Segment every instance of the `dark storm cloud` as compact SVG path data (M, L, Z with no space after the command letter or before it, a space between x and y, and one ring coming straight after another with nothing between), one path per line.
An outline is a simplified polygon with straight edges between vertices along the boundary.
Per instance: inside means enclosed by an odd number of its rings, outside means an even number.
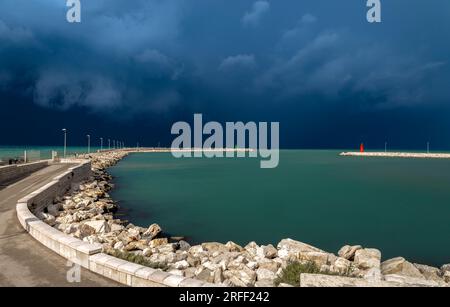
M136 117L155 116L162 121L169 121L196 111L218 116L218 120L240 120L227 116L239 114L248 120L276 119L298 129L305 129L310 121L322 122L326 113L327 126L334 130L352 113L366 118L370 112L388 112L393 109L414 111L420 108L437 108L447 106L450 94L447 89L450 76L449 57L450 5L448 1L433 0L434 5L424 1L383 1L383 24L373 25L367 23L365 1L309 1L141 0L128 1L112 0L82 1L82 24L70 24L65 21L65 0L2 0L0 5L0 91L7 97L19 96L41 107L65 112L82 107L86 112L131 120Z
M27 67L30 84L25 85L35 103L47 107L54 107L67 110L74 106L88 107L97 112L109 112L116 109L123 109L128 113L139 112L143 110L165 111L177 102L179 95L174 81L179 78L183 71L183 65L156 48L171 44L177 35L180 11L183 6L181 1L135 1L132 6L121 1L82 1L83 8L82 23L78 25L68 24L65 20L65 1L4 1L2 11L8 11L9 15L0 20L0 44L2 44L2 59L6 68L13 60L20 66L27 62L33 62ZM23 78L17 71L6 70L4 74L11 73L17 78Z

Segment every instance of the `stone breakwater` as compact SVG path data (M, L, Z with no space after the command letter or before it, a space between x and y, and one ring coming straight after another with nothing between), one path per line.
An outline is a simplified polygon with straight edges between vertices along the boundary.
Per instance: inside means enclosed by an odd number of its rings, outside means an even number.
M397 152L343 152L339 155L341 156L345 156L366 157L378 157L401 158L422 158L443 159L450 159L450 154L444 153L419 153Z
M400 257L381 262L381 252L376 249L359 246L343 246L336 255L301 242L290 239L281 240L276 247L272 245L259 245L253 241L243 247L231 241L224 244L216 242L209 242L193 246L181 239L164 237L160 226L155 223L145 228L114 218L117 206L107 192L113 188L110 176L106 170L126 156L129 152L114 151L93 154L81 157L92 160L92 179L74 187L70 193L56 200L42 211L34 213L46 223L64 233L87 242L102 244L104 252L113 255L127 255L127 259L139 259L147 265L161 268L169 273L180 276L193 278L207 282L225 286L274 286L277 279L291 262L312 264L319 269L319 274L302 274L298 286L450 286L450 265L444 265L440 268L411 263ZM288 286L282 282L279 286Z

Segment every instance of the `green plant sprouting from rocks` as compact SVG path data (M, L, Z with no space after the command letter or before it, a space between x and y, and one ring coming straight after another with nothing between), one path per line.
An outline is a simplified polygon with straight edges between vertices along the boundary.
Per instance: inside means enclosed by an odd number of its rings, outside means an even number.
M132 253L130 252L121 251L113 249L109 249L106 253L117 258L131 262L148 267L155 269L160 269L164 271L168 269L167 265L163 263L157 263L149 261L148 258L145 257L141 255Z
M300 284L300 275L304 273L311 274L318 274L338 276L343 276L347 277L352 275L353 269L352 265L344 271L340 272L333 272L329 270L322 270L315 262L311 261L300 262L298 261L290 261L287 265L282 271L279 277L275 278L274 284L277 286L282 283L287 284L298 287Z

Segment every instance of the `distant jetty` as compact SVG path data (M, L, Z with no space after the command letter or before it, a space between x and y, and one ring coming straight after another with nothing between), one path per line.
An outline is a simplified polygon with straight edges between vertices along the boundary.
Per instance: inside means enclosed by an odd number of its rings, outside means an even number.
M402 158L423 158L444 159L450 159L450 154L448 153L419 153L397 152L343 152L339 155L342 156L346 156L369 157L379 157Z
M137 148L124 148L119 151L131 153L137 152L142 153L160 153L181 152L252 152L256 149L248 148L192 148L184 148L186 149L178 148L148 148L141 147ZM103 152L118 151L114 149L109 149L105 150L98 151Z

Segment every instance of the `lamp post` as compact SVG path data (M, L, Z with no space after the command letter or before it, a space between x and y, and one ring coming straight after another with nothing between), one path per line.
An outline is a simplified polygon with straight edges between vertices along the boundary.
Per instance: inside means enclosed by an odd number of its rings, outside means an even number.
M63 157L66 158L66 154L67 138L67 129L66 130L65 128L61 130L64 132L64 146Z
M103 138L102 137L100 138L101 144L101 151L103 151Z
M111 147L111 141L112 140L108 139L108 148L110 151Z
M90 154L90 136L88 133L87 137L88 141L88 154Z
M113 149L117 148L116 147L115 140L113 140Z
M430 142L427 142L427 152L429 155L430 149Z
M387 151L387 142L385 142L385 154Z

